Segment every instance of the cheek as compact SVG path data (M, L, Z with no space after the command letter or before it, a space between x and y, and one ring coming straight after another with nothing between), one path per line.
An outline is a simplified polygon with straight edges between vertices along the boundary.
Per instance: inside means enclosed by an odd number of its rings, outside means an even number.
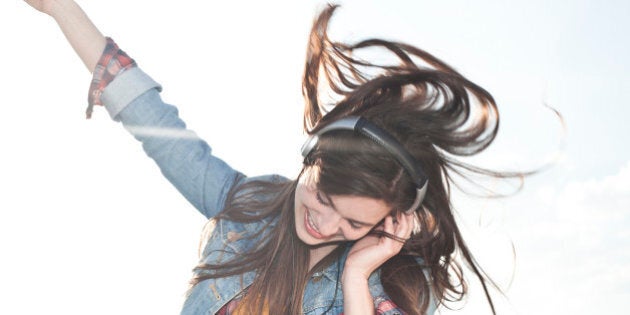
M350 241L352 241L360 239L367 235L369 233L370 229L366 229L354 230L350 228L350 229L345 232L345 238Z
M298 204L297 203L294 207L293 212L294 220L295 218L296 222L301 219L304 213L304 208Z

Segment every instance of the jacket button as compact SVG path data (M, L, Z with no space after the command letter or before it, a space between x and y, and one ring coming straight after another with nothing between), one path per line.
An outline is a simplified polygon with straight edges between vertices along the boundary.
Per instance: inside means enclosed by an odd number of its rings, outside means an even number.
M214 295L217 300L221 300L221 297L219 293L214 284L210 284L209 287L212 291Z

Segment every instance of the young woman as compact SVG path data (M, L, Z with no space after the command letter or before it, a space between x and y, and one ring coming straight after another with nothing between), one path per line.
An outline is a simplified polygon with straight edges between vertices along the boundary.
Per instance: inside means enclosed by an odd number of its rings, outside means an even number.
M408 44L372 39L350 45L332 42L327 35L328 22L337 7L331 5L317 16L309 38L303 85L305 100L304 128L311 137L303 147L304 165L297 179L268 176L248 178L214 156L206 143L187 130L175 107L164 103L159 96L161 87L147 75L110 39L103 36L73 0L25 0L28 4L54 18L93 76L89 97L88 118L94 105L104 105L113 119L121 122L141 142L146 153L155 160L166 177L213 225L181 314L430 314L445 300L462 298L466 293L462 272L452 255L458 252L482 284L491 307L492 302L486 287L487 279L474 261L456 225L448 198L452 172L460 175L466 171L500 175L458 162L455 157L475 154L486 148L495 137L499 122L496 106L490 94L430 54ZM361 50L375 47L397 58L399 64L377 65L356 57ZM341 97L333 104L323 104L319 96L328 89ZM155 130L169 130L169 137Z

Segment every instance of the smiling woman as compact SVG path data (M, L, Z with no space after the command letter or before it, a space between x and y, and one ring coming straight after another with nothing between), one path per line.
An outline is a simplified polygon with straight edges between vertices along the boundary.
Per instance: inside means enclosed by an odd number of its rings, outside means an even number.
M482 152L495 138L499 121L496 106L490 94L429 53L408 44L380 39L371 39L352 44L334 42L328 36L328 24L337 7L329 6L316 17L309 39L302 87L305 98L304 128L310 137L299 176L293 180L277 176L247 177L213 155L207 143L188 130L174 106L164 103L160 96L161 87L109 38L103 36L73 0L26 0L31 6L53 17L93 76L87 113L89 118L93 105L104 105L113 119L122 123L159 167L166 178L204 215L216 225L205 244L182 310L183 314L428 314L448 298L461 299L467 293L460 266L452 258L459 253L480 281L492 306L486 285L487 281L470 253L454 219L450 203L451 172L460 175L468 171L486 175L515 176L520 174L500 174L463 164L455 158ZM364 49L377 49L394 58L396 63L380 65L357 57ZM320 98L331 91L339 97L329 105Z
M305 179L309 176L303 176L298 183L295 195L295 215L297 235L304 242L310 245L323 245L334 242L343 241L353 241L362 237L371 229L377 226L392 211L386 203L381 199L366 197L359 195L349 195L327 196L317 188L317 182L310 182Z

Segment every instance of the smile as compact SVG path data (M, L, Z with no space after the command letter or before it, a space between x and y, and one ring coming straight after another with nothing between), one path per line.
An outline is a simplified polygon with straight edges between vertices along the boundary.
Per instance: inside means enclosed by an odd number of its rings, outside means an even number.
M304 225L305 223L306 230L311 237L318 239L324 239L325 237L324 235L320 233L315 224L310 214L310 210L307 208L305 208L305 220Z

